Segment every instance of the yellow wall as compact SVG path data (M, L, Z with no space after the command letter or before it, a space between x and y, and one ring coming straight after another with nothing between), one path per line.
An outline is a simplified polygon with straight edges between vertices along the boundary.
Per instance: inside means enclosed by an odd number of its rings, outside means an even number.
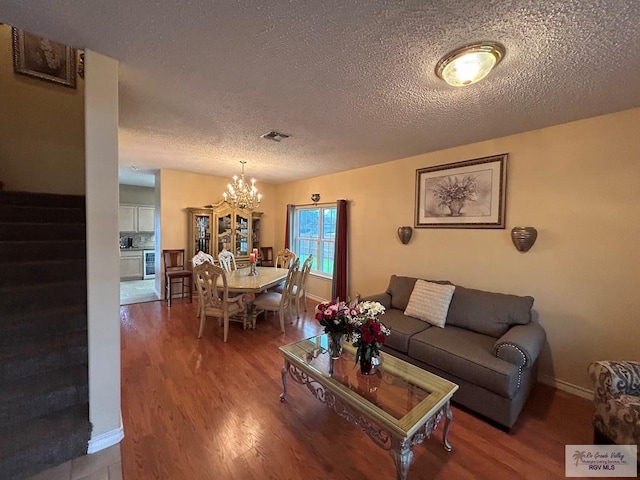
M570 389L574 386L591 389L586 370L589 363L598 359L639 358L638 331L640 304L640 252L636 244L640 239L640 195L639 190L640 108L627 111L422 155L327 176L279 185L277 209L282 211L287 203L309 203L310 193L319 192L324 203L343 198L350 200L350 292L366 295L384 291L392 273L434 279L448 279L463 286L536 297L534 307L548 335L548 348L542 353L541 372L543 380ZM506 230L442 229L415 229L411 243L402 246L396 235L397 226L414 224L415 169L502 153L509 153L507 192ZM510 241L510 229L518 224L535 226L539 233L537 242L528 253L517 252ZM328 299L330 283L315 277L309 284L310 295ZM280 216L275 227L276 243L283 243L284 216Z
M160 196L160 222L159 235L156 239L160 252L164 249L187 249L188 239L188 219L187 208L192 207L196 208L215 203L220 201L230 179L225 177L219 177L172 170L161 170L156 178L156 188ZM257 187L263 198L261 205L257 210L264 212L262 217L260 237L262 246L273 245L275 235L274 231L276 195L274 186L258 182ZM160 276L156 276L156 287L161 293L163 288Z
M73 89L38 79L14 73L12 55L11 26L0 24L0 103L2 110L0 117L0 180L8 190L56 193L85 194L84 98L84 80L77 76L77 88Z

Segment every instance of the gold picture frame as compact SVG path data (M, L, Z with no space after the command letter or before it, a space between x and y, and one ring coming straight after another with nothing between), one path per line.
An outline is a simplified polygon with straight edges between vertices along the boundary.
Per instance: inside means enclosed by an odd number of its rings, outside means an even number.
M12 27L13 49L14 71L19 74L32 77L51 82L70 88L76 89L76 50L68 46L22 30Z
M498 155L425 168L416 170L416 191L415 228L488 228L505 229L507 160L508 153Z

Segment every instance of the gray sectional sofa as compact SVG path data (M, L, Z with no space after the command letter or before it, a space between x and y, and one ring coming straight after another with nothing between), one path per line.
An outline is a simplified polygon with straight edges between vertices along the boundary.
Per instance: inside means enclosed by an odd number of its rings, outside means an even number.
M459 391L453 396L453 401L503 426L508 430L514 425L537 379L537 359L547 337L540 324L530 321L533 298L475 290L456 285L443 329L404 314L417 278L392 275L386 292L362 299L376 301L386 306L386 313L379 319L392 330L382 350L460 385ZM446 281L434 281L441 284L452 284Z

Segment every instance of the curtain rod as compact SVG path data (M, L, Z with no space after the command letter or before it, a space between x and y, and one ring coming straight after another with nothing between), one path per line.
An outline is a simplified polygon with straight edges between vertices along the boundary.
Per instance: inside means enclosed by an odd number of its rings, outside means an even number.
M320 202L316 203L298 204L289 204L287 205L291 205L295 207L317 206L335 206L337 202L337 200L333 202ZM339 199L341 200L345 200L350 203L350 200L344 199Z

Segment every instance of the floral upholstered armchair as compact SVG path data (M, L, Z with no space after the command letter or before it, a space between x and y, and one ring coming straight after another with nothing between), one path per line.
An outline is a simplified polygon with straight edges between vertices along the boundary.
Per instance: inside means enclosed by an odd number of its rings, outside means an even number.
M594 443L607 443L640 445L640 362L632 361L598 361L589 365L588 371L594 383L594 401L596 410L593 418L594 434Z

